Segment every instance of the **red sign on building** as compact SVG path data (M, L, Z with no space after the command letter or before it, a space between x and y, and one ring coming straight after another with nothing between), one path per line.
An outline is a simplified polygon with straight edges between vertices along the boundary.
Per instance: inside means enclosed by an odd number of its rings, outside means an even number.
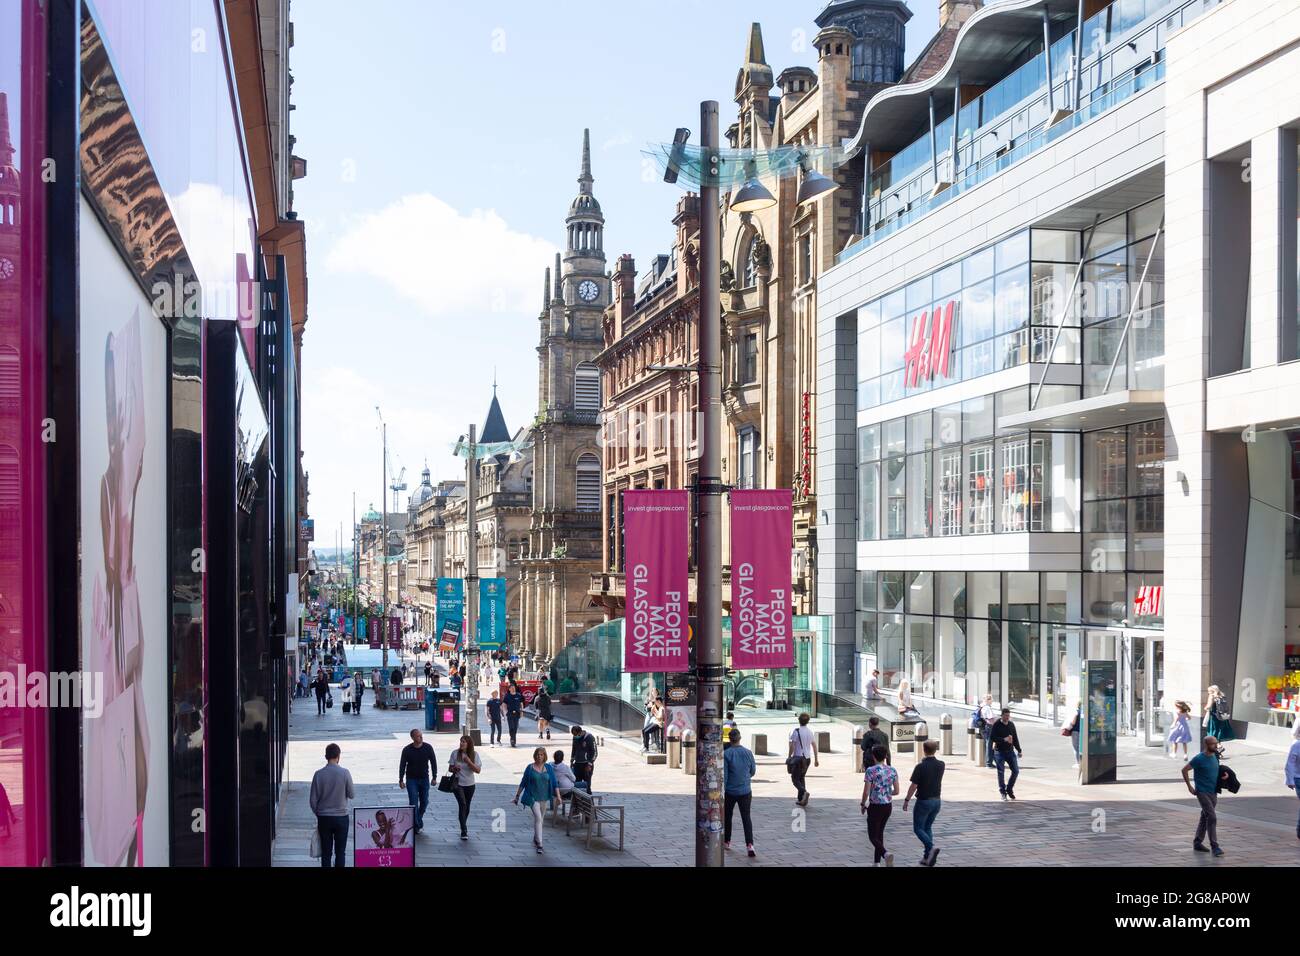
M1148 585L1138 587L1135 597L1133 608L1136 617L1159 617L1162 612L1162 593L1163 589L1161 585Z
M945 307L922 312L914 323L905 357L906 366L905 377L906 387L915 388L923 379L933 379L937 372L947 378L949 373L949 355L951 350L953 321L956 302L951 300Z

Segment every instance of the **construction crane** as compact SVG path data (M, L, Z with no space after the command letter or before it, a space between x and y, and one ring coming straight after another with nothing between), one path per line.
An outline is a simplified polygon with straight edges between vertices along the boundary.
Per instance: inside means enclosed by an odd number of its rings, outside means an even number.
M392 513L397 513L399 509L398 504L398 496L399 492L406 491L408 487L404 480L405 471L405 467L403 464L399 471L393 479L389 486L393 494L393 502Z

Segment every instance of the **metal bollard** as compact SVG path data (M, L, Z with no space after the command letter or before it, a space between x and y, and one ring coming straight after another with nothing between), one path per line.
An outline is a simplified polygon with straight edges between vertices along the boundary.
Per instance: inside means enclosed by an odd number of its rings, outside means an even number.
M953 722L951 714L945 713L941 715L940 724L940 745L941 754L945 756L950 756L954 754L953 730L952 731Z
M853 762L854 772L860 774L864 772L864 756L862 748L862 743L865 733L865 728L860 725L855 725L852 730L853 740Z
M682 735L682 759L684 772L688 775L695 775L697 771L696 764L696 741L694 732L687 728Z
M976 727L969 728L969 750L968 755L971 763L976 766L982 766L983 762L983 737L980 729Z
M924 757L924 743L929 740L928 731L928 727L925 721L916 723L913 744L913 749L915 762L919 763Z
M682 743L679 729L674 726L669 728L666 740L667 766L671 769L681 769Z

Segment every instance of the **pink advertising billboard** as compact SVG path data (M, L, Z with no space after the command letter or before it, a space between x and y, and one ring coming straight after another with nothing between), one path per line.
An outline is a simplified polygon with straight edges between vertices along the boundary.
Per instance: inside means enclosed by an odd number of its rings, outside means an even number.
M681 490L641 490L624 491L624 522L626 569L625 672L681 672L689 669L688 547L689 543L688 492Z
M414 834L414 807L353 808L354 866L360 868L415 867Z
M731 666L738 669L780 669L794 666L791 607L792 492L788 489L734 490L730 493L731 519Z

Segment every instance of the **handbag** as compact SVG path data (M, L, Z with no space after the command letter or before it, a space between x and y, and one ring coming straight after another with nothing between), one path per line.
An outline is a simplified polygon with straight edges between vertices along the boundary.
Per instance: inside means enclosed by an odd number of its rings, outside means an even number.
M326 701L326 705L327 709L331 709L334 705L332 694L327 696Z
M320 834L318 828L313 828L311 835L309 846L309 854L312 859L319 859L322 854Z
M451 774L445 774L440 779L438 785L438 791L445 793L453 793L456 787L456 778Z

